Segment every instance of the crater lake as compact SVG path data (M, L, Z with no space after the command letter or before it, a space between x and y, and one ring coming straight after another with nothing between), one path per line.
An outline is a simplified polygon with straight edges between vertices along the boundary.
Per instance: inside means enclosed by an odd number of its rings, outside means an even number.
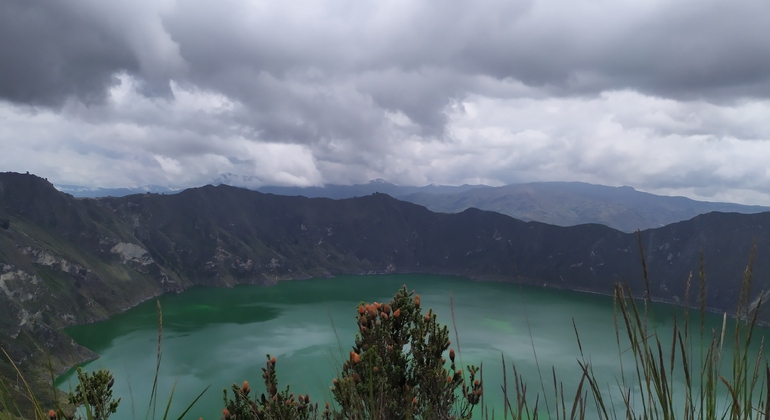
M554 404L554 374L563 385L567 403L571 403L582 374L578 360L588 361L601 387L608 390L607 401L618 407L624 403L617 389L623 375L631 375L636 371L621 317L616 311L612 297L494 282L474 282L464 278L435 275L376 275L280 282L273 286L239 286L232 288L194 288L177 295L164 295L158 299L162 312L162 337L156 413L160 418L174 389L169 414L176 419L205 387L210 387L185 417L211 419L221 417L223 389L247 380L258 395L265 391L261 375L267 354L276 357L279 391L289 384L294 394L310 394L312 402L333 401L329 388L350 350L357 332L356 311L359 302L388 302L403 284L421 296L423 311L432 308L441 324L448 325L453 348L458 352L458 366L482 365L486 408L503 418L503 356L505 361L509 398L513 400L513 365L527 384L532 403L539 392L541 413ZM158 305L154 299L101 323L67 328L66 333L101 357L82 366L87 370L109 369L115 377L114 396L122 398L115 420L147 417L159 353ZM682 314L683 308L665 304L652 304L648 329L658 333L664 347L670 349L675 313ZM724 317L707 313L704 326L709 341L712 330L720 331ZM58 386L65 391L75 387L73 370L57 379ZM701 323L696 309L690 311L692 334L699 334ZM682 390L675 390L674 395L684 395L681 368L676 368L675 382ZM753 357L767 329L762 328L755 330ZM696 346L691 352L698 356L701 347ZM727 318L726 324L733 327L736 321ZM730 366L731 360L728 352L724 364Z

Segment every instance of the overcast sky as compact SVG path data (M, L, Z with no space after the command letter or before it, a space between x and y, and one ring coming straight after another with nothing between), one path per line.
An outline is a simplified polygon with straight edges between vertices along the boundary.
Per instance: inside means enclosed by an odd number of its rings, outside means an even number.
M770 0L173 0L0 0L0 170L36 173L56 184L127 187L149 184L180 187L208 184L226 174L247 186L349 184L380 178L402 185L481 183L491 185L538 181L581 181L610 185L627 185L654 193L755 204L770 204Z

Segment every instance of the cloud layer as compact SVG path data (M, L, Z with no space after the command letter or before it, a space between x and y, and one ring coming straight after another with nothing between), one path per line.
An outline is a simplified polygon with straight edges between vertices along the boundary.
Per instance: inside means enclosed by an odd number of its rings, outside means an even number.
M770 174L765 168L770 142L770 3L763 1L674 0L480 1L338 0L268 2L245 0L138 0L49 2L40 0L0 0L0 148L0 165L8 170L35 172L56 182L94 186L130 186L150 183L185 187L210 182L225 173L248 177L253 184L310 185L363 182L377 177L404 184L506 183L545 180L578 180L702 198L770 204Z

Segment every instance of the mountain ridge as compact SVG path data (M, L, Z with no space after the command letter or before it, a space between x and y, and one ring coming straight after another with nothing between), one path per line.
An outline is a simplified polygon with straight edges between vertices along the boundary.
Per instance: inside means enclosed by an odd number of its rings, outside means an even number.
M540 183L516 184L499 187L478 188L453 195L430 195L417 193L398 198L423 205L435 211L454 212L467 206L498 212L523 220L534 220L561 226L568 226L586 223L599 223L627 232L664 226L678 221L687 220L697 215L715 211L749 213L769 211L770 207L699 201L679 196L662 196L638 191L631 187L612 187L576 182L544 182Z
M222 185L189 189L173 195L142 194L118 198L78 199L56 190L51 184L33 175L0 174L0 219L8 220L8 227L0 229L0 343L24 372L41 381L51 377L40 372L39 361L51 356L57 371L92 355L78 347L59 331L64 326L103 319L162 293L182 291L192 286L268 285L283 280L353 274L386 273L420 273L455 274L478 280L501 281L607 294L611 294L616 281L626 281L639 297L645 292L638 243L643 244L653 297L671 302L686 302L685 283L690 273L699 273L702 251L709 280L706 295L710 309L731 312L737 299L741 276L754 243L756 247L755 273L770 272L770 233L770 213L742 214L710 213L660 228L643 231L637 236L594 223L567 227L518 220L501 214L472 208L459 213L435 213L422 206L379 194L340 200L268 194ZM752 297L765 296L770 288L766 273L756 277ZM13 378L13 371L0 360L0 375ZM766 324L770 319L763 311L759 319Z
M498 212L524 221L535 221L562 226L571 226L588 223L603 224L625 232L630 232L663 226L712 211L735 212L748 214L766 211L770 211L770 207L730 203L699 201L679 196L661 196L636 190L630 186L614 187L577 182L541 182L514 184L497 187L480 185L444 186L431 184L424 186L400 186L378 179L365 184L343 185L330 184L322 187L286 187L266 186L255 189L261 192L282 195L340 199L366 196L377 192L385 193L401 200L422 205L435 212L457 213L471 207ZM115 196L152 192L171 195L180 191L153 186L147 186L142 188L117 190L102 189L84 194L77 189L63 190L76 196L91 197L110 195ZM214 185L227 184L228 178L224 178Z

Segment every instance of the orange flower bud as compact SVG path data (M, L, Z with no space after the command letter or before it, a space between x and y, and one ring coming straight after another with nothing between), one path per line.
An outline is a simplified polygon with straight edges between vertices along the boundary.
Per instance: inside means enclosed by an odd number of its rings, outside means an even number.
M48 418L52 420L56 419L57 417L57 415L55 411L53 410L49 410L48 414Z
M412 404L417 404L417 397L414 397L412 401L414 403Z
M376 316L378 311L377 310L373 305L369 305L367 308L368 313L371 318L377 317Z
M275 365L277 360L276 357L273 356L270 361L272 365Z
M455 351L452 349L450 349L449 356L451 361L454 362L455 360Z
M388 318L388 314L386 312L382 312L381 311L380 316L382 319L386 319Z
M353 362L353 363L357 364L360 363L361 360L359 354L355 353L356 352L351 352L351 358Z
M224 408L222 411L224 419L230 419L230 413L227 408Z
M399 307L399 309L397 309L393 312L393 316L397 318L399 317L401 312Z
M378 367L376 366L374 367L373 368L373 372L376 373L379 371Z
M421 307L420 306L420 297L419 295L415 295L414 300L414 306L417 308Z
M381 304L377 302L374 302L373 305L375 308L375 309L379 311L379 310L381 306Z
M452 376L448 376L447 379L447 383L451 383L452 381Z
M248 382L249 381L244 381L241 389L244 394L249 394L250 392L250 388Z
M361 316L362 315L365 313L365 307L363 305L359 305L361 306L358 306L358 312Z

